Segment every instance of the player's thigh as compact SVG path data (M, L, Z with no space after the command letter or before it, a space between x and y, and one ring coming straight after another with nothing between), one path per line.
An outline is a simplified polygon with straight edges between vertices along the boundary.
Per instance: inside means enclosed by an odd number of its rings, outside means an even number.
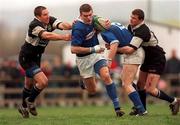
M96 90L96 81L95 77L90 77L88 78L84 78L83 81L86 86L87 90Z
M122 76L121 74L123 84L130 85L128 84L132 84L132 83L135 78L138 68L139 65L135 64L125 64L123 65Z
M147 77L146 84L146 89L151 90L152 90L156 88L160 78L160 75L151 73L149 73Z
M86 78L92 77L95 76L94 68L93 65L92 60L89 59L92 59L92 55L87 55L89 56L82 57L78 57L76 58L76 62L78 69L80 73L80 76L85 79Z

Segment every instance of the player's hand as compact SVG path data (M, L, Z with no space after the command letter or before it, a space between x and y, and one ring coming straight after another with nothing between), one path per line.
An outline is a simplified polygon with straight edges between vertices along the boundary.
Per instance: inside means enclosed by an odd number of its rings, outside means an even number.
M66 41L70 41L71 39L71 34L64 34L64 40Z
M73 26L78 20L78 18L74 20L72 24Z
M105 48L104 48L99 45L95 45L97 46L91 47L91 52L94 53L100 53L104 52Z
M110 44L105 44L105 46L107 49L108 51L110 48Z
M105 22L105 28L108 29L110 28L111 24L110 20L108 19L106 19Z
M100 45L98 45L94 46L94 48L96 53L100 53L104 52L105 48L101 47Z

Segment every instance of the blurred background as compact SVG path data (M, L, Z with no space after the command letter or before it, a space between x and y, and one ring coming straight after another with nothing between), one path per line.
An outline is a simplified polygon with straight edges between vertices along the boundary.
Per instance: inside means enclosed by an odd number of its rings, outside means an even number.
M24 73L17 60L18 54L21 46L24 42L25 35L27 31L29 23L34 18L33 13L34 8L39 5L45 6L49 9L50 15L54 16L63 21L72 22L79 16L79 8L81 4L86 3L91 4L94 10L94 14L107 18L113 21L119 22L127 26L129 22L131 11L136 8L140 8L144 10L145 14L146 22L150 27L152 31L156 34L160 44L166 52L166 57L168 61L164 75L159 83L159 88L167 90L171 95L180 96L180 19L180 0L79 0L42 0L30 0L26 1L22 0L0 0L0 44L0 101L0 106L16 106L20 101L21 94L20 93L23 86L23 79ZM48 89L46 89L40 97L38 104L55 104L59 105L74 104L97 103L97 104L108 103L108 99L106 98L103 85L99 81L99 91L95 97L92 97L80 89L78 83L79 77L79 73L75 64L75 55L71 54L70 49L70 41L69 43L62 41L58 41L56 42L50 42L43 57L41 67L50 80ZM112 66L112 77L120 88L121 85L120 75L121 69L120 56L117 57ZM126 102L126 96L121 90L119 94L120 94L124 102ZM54 32L64 33L60 31L56 31ZM150 99L150 103L154 101ZM101 42L103 40L99 38Z

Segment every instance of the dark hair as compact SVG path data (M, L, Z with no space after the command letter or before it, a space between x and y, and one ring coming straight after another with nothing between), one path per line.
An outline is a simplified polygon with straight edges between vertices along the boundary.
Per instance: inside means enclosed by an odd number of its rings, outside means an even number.
M137 15L140 20L142 20L140 19L144 20L144 14L143 10L139 9L136 9L132 11L133 16L134 15Z
M46 9L46 7L42 6L37 6L34 10L34 16L41 16L42 12L42 11Z
M87 4L84 4L80 6L79 11L80 13L84 12L88 12L92 10L92 9L91 5Z

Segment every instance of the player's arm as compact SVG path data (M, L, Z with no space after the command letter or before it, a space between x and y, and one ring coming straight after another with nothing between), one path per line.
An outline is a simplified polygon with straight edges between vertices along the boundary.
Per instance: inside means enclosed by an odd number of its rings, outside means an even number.
M58 24L58 29L67 30L71 30L72 28L72 24L71 24L67 22L62 22Z
M67 22L63 22L56 18L51 16L50 19L50 23L53 27L54 29L67 30L71 30L72 28L72 24L71 24Z
M75 46L71 45L71 52L74 54L80 54L93 53L100 53L104 51L105 49L101 47L99 46L101 45L97 45L93 47L85 47Z
M123 46L125 47L120 47L117 49L117 53L123 54L122 53L126 54L130 54L134 52L135 51L137 50L130 46Z
M122 47L117 49L117 53L120 53L131 54L138 49L141 45L141 44L143 41L141 38L134 36L131 41L129 45L127 46Z
M74 54L83 54L90 53L90 48L77 46L71 46L71 52Z
M79 54L94 53L100 53L104 51L105 49L103 48L99 45L98 45L91 47L83 47L81 46L83 41L85 40L85 37L83 33L84 31L80 29L73 29L72 32L72 37L71 48L71 52L74 54Z
M55 41L56 40L61 40L70 41L71 39L71 35L69 33L63 34L59 34L51 32L43 31L39 36L43 39L51 40Z
M108 31L103 32L101 33L102 39L107 43L105 45L106 47L109 51L108 56L108 60L111 61L113 60L116 54L119 43L119 42L112 32Z
M111 61L113 60L116 54L118 47L119 43L116 39L117 42L115 42L111 43L109 47L110 47L109 50L108 56L108 60Z
M59 34L51 32L46 31L44 28L39 25L34 25L36 26L33 26L32 34L36 36L37 36L42 39L51 40L55 41L56 40L61 40L70 41L71 39L71 35L69 33L65 34Z

